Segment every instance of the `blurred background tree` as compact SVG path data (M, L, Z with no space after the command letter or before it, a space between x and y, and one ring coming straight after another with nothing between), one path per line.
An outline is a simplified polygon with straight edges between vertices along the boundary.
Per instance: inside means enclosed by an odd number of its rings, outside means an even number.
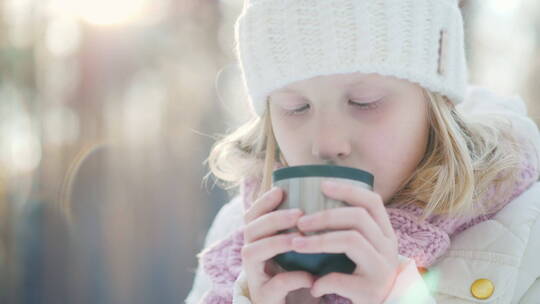
M246 100L234 56L233 25L244 3L238 0L0 0L0 274L0 303L177 303L183 301L190 289L197 264L195 256L201 249L207 229L216 213L232 194L201 180L208 170L204 162L217 134L223 134L247 120ZM540 72L540 7L536 0L462 0L466 29L466 45L472 83L488 87L502 94L523 96L528 103L530 115L540 123L540 91L536 80Z

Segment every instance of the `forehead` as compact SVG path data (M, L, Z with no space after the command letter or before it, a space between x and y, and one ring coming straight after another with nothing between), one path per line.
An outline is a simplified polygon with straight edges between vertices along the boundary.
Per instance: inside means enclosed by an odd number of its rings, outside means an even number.
M358 72L358 73L323 75L299 81L293 82L279 89L273 91L272 94L277 93L299 93L308 92L313 89L330 88L338 90L346 90L352 88L359 89L394 88L406 85L406 81L390 76L385 76L377 74L367 74Z

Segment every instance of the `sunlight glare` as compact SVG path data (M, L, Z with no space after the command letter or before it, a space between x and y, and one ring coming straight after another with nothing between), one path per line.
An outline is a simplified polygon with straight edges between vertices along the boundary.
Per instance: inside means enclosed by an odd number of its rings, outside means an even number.
M50 0L49 7L53 14L74 16L88 23L95 25L108 25L125 24L133 21L141 16L148 5L148 0Z

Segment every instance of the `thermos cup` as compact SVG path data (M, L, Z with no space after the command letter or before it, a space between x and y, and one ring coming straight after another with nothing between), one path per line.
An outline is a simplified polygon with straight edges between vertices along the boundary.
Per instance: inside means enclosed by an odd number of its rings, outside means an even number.
M322 180L337 180L349 183L372 190L374 182L374 176L369 172L355 168L332 165L305 165L301 166L291 166L275 170L272 175L272 184L284 189L285 196L282 203L277 209L286 209L297 208L302 209L305 215L312 214L322 210L348 206L346 202L334 200L324 195L320 188ZM303 270L319 276L332 272L338 272L351 274L355 270L356 264L343 253L300 253L293 251L275 255L274 261L287 271ZM305 235L310 235L328 232L328 229L314 232L306 232ZM286 233L299 231L295 228L280 231L280 233Z

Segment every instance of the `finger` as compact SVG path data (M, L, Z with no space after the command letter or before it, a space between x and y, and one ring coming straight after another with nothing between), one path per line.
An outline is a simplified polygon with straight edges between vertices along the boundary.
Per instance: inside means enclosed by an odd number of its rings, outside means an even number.
M242 263L248 268L249 272L254 274L258 277L265 281L269 279L268 275L265 271L265 267L266 261L281 253L287 252L292 250L292 238L302 235L295 231L294 233L282 234L266 238L250 243L244 245L241 250Z
M287 271L281 267L277 262L271 259L265 262L265 273L272 277L279 273Z
M367 286L362 281L362 277L336 272L332 272L321 277L316 280L313 284L311 291L311 295L314 297L320 297L326 294L332 294L334 293L346 298L353 299L358 299L358 295L370 291L362 290L362 286Z
M302 288L311 288L313 283L315 279L314 276L307 272L303 271L291 271L280 273L271 278L267 283L263 285L264 291L263 293L272 298L276 300L284 300L288 294L292 291Z
M346 202L353 206L364 207L369 213L380 227L383 234L389 238L394 238L394 231L385 208L383 201L379 194L370 190L354 185L336 181L322 181L321 187L324 194L334 199Z
M356 230L362 234L373 246L378 251L382 253L388 252L391 248L389 239L383 233L379 225L374 220L364 207L343 207L325 210L300 217L297 223L298 228L304 232L316 231L328 229L335 230Z
M384 261L381 256L374 248L359 232L352 230L346 230L344 231L336 231L323 233L311 236L300 236L293 238L292 243L293 250L300 253L343 253L349 257L356 265L355 273L373 273Z
M263 215L250 222L244 229L244 236L246 243L250 243L259 239L273 235L280 231L295 227L298 219L303 213L301 209L288 209L286 210L278 210Z
M278 187L273 187L256 200L253 204L244 214L244 220L246 224L248 224L255 219L277 208L281 202L283 197L283 190Z

